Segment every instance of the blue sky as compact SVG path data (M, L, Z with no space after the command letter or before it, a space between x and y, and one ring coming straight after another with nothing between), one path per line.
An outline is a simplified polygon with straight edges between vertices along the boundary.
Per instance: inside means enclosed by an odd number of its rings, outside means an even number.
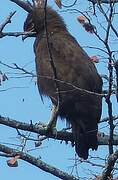
M17 76L21 76L21 74L14 74L14 71L0 65L0 70L8 76L9 80L4 82L0 88L0 91L11 87L11 89L0 93L0 111L1 115L22 121L29 122L31 119L34 123L38 121L47 122L50 116L51 104L49 100L45 98L44 105L42 102L38 93L37 87L35 84L35 79L27 78L13 78ZM15 63L21 67L24 67L31 71L35 72L34 56L33 49L33 43L34 39L27 39L24 43L21 39L21 37L7 37L0 39L0 61L5 63L11 65ZM39 150L33 151L31 153L37 156L41 156L43 160L52 165L56 166L61 169L67 172L71 172L70 166L72 166L74 162L70 159L74 158L74 150L69 143L69 145L65 145L65 143L60 144L60 142L46 140L42 146ZM39 169L20 160L18 168L9 168L6 163L6 158L0 158L0 175L1 179L6 180L9 178L13 180L18 179L39 179L37 178L43 179L54 180L59 179L46 173ZM62 10L58 9L58 7L54 5L53 0L51 2L52 7L57 9L62 16L63 16L69 30L82 46L93 46L91 45L98 46L96 39L92 34L86 33L79 23L77 22L77 18L80 14L66 12ZM5 32L22 31L23 23L27 14L19 7L13 3L8 0L1 1L0 12L0 22L2 23L7 16L8 16L10 12L17 11L15 15L12 19L12 23L7 25L5 29ZM17 134L15 130L0 125L0 142L8 142L21 143L16 138ZM93 51L90 49L85 49L91 57L92 56L99 52ZM60 127L65 127L65 123L60 121ZM87 7L81 4L80 9L86 8ZM98 69L102 72L101 66L98 64ZM29 144L30 148L34 147L33 143ZM99 148L99 152L102 153L104 149ZM83 173L82 167L80 167L82 175ZM82 2L81 0L79 4Z

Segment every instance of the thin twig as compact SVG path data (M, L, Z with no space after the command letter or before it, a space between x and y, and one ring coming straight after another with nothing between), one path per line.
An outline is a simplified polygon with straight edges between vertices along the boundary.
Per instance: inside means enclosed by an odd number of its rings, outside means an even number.
M100 3L106 3L104 4L114 3L118 3L118 0L100 0ZM87 0L95 4L99 3L98 2L98 0Z
M25 35L30 36L34 35L36 33L34 32L3 32L1 33L0 34L0 38L7 37L5 36L17 37Z
M8 23L11 23L11 18L13 17L16 12L16 11L12 12L10 14L6 19L0 26L0 34L3 34L2 33L2 32L5 27ZM0 35L0 36L1 36L2 35Z
M62 94L66 92L66 93L72 91L78 90L79 91L83 94L88 94L96 96L106 97L107 93L107 91L103 91L103 93L101 94L86 90L87 89L83 89L76 86L71 83L61 80L53 78L54 77L47 76L43 76L39 75L37 76L43 79L55 80L54 81L56 82L68 85L74 89L70 90L64 91L59 91L60 94ZM1 60L0 63L1 64L11 69L14 69L19 70L24 72L24 74L28 74L32 76L30 77L37 77L34 73L30 72L27 70L14 63L13 65L15 66L12 66L2 62ZM57 94L58 94L58 90L57 92L54 93ZM112 94L114 94L114 91L112 91Z
M73 0L75 1L71 4L70 5L66 5L62 4L62 6L66 8L70 8L74 6L75 4L76 6L77 0Z
M112 58L112 52L111 52L108 44L111 25L112 18L113 14L113 8L111 2L110 5L110 12L109 17L107 22L108 24L106 35L105 41L104 42L109 53L109 60L108 64L109 76L109 84L108 95L106 99L106 100L108 107L109 122L110 128L110 132L109 147L109 154L112 154L113 152L113 137L114 125L113 121L112 108L111 96L112 92L113 78L113 73Z

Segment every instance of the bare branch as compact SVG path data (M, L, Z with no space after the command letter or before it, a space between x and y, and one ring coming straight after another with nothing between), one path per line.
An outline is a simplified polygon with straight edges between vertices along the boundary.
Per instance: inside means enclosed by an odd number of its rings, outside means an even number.
M14 15L16 12L16 11L12 12L10 14L6 19L0 26L0 32L1 34L5 26L9 23L11 23L11 19Z
M47 134L46 125L44 127L44 125L42 126L34 125L31 123L27 124L29 123L25 123L11 119L3 117L0 117L0 124L2 124L13 128L22 130L31 132L39 134L44 136L44 135L48 137L49 138L51 138L59 140L63 140L67 142L69 141L73 142L73 138L72 133L63 131L59 131L54 133L54 132Z
M0 151L6 153L6 154L10 154L15 157L15 156L19 155L21 157L19 158L39 168L44 171L49 173L59 178L66 180L77 180L77 178L66 173L62 171L57 168L46 163L40 159L30 155L26 153L24 153L21 151L19 151L15 149L8 147L4 145L0 144Z
M35 34L35 32L3 32L1 33L0 34L0 38L2 38L6 36L10 36L17 37L24 35L31 36Z
M107 162L104 170L102 174L101 180L105 180L110 178L109 177L111 176L111 173L114 168L115 163L118 158L118 149L117 151L108 157L108 161Z
M95 96L106 97L108 92L109 91L104 90L102 93L102 94L97 93L90 91L89 91L85 89L79 88L79 87L74 85L71 83L65 81L50 77L51 76L43 76L39 75L37 76L43 79L47 79L51 80L50 79L55 81L55 82L69 85L69 86L74 88L71 90L66 91L66 93L70 91L74 91L77 90L84 95L85 94L89 94ZM14 63L13 65L15 66L13 66L9 65L1 61L0 60L0 64L1 64L11 69L14 69L19 70L23 72L25 74L31 75L31 77L36 77L36 75L34 73L30 72L26 69L25 69ZM60 95L61 94L65 93L65 91L59 91ZM58 90L54 93L57 94L58 94ZM113 92L112 90L112 94L115 94L114 90Z
M12 12L11 12L7 18L5 20L0 26L0 38L2 38L6 36L12 36L17 37L23 35L31 36L35 34L35 32L4 32L6 33L2 32L4 28L5 28L8 23L11 23L11 20L14 15L16 12L16 11Z
M112 30L118 39L118 33L116 29L114 27L112 23L107 15L104 10L100 2L98 0L99 4L100 10L106 19L107 22L109 23ZM112 6L112 3L111 0L109 2L111 5L109 6ZM115 0L113 0L113 1L114 1Z
M24 1L18 0L10 0L10 1L15 3L29 13L31 13L33 9L32 5L29 3Z
M76 6L77 0L73 0L75 1L71 4L69 5L62 4L62 6L66 8L70 8L74 6L75 4Z
M100 123L104 122L108 122L109 121L109 117L104 117L106 118L101 119ZM118 116L114 116L112 117L114 121L118 119Z
M116 74L116 98L118 103L118 61L116 61L115 63L114 61L114 66Z
M46 137L54 139L63 141L67 142L71 141L73 144L74 140L73 136L71 132L64 131L62 130L63 131L51 132L47 133L47 128L46 130L47 125L43 124L38 125L38 124L29 123L25 123L11 119L3 117L0 117L0 124L2 124L13 128L22 130L27 131L34 133L36 133L42 136L46 136ZM109 143L109 136L104 134L105 133L99 133L98 136L98 144L101 145L108 145ZM114 135L113 138L113 145L118 145L118 135Z
M108 97L107 95L106 100L108 107L108 111L109 119L110 131L109 146L109 154L113 154L113 143L112 145L113 141L114 125L113 121L112 108L111 96L112 92L113 82L113 73L112 58L112 53L110 49L109 42L109 37L111 25L113 14L113 7L111 1L110 3L110 12L107 23L108 23L107 27L106 36L104 42L105 46L106 44L106 49L108 50L109 56L108 66L109 76L109 82ZM107 17L107 16L104 12L102 8L102 12L103 12L105 17ZM100 7L101 9L101 6Z
M99 3L106 3L104 4L114 3L118 3L118 0L88 0L89 1L93 3L93 4L97 4L98 2L99 1L101 2Z

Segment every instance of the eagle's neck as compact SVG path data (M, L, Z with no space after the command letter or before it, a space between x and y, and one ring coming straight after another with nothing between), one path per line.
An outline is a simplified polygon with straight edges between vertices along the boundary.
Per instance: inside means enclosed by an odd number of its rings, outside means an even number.
M46 29L48 33L51 34L57 32L55 33L62 31L60 32L64 31L63 32L67 31L66 25L65 24L63 20L57 12L49 7L47 7L46 11L44 10L38 9L36 10L34 15L35 27L37 34L40 34L38 35L45 33Z

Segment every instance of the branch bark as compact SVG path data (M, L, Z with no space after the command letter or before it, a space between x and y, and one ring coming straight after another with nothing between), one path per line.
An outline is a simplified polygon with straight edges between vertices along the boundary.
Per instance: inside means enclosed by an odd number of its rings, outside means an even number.
M4 22L0 25L0 32L2 32L5 26L9 23L11 23L11 19L14 15L16 12L16 11L12 12L11 12Z
M66 180L78 180L77 178L66 173L53 166L52 166L37 158L35 158L35 157L21 151L19 151L15 149L8 147L4 145L0 144L0 151L3 152L7 154L12 154L10 155L15 156L19 155L21 157L19 158L39 168L44 171L49 173L59 178Z
M54 132L50 133L47 134L46 126L47 128L46 124L45 127L40 125L35 124L34 126L32 123L25 123L18 121L8 118L4 117L0 117L0 124L2 124L13 128L22 130L31 132L39 134L43 136L45 135L46 136L49 138L51 138L59 140L69 141L73 142L73 138L72 133L63 131Z
M107 4L112 3L118 3L118 0L87 0L89 1L93 3L93 4L97 4L98 2Z
M111 173L114 168L115 163L118 158L118 149L117 151L108 157L108 161L107 162L104 170L102 174L101 180L105 180L110 178L111 177Z
M55 132L49 133L51 132L47 133L46 127L48 126L44 125L40 125L29 123L27 123L19 121L14 120L9 118L3 117L0 116L0 124L2 124L6 126L11 127L15 129L18 129L31 132L34 133L41 134L39 135L46 136L48 138L59 140L67 142L71 141L73 144L74 140L73 136L71 132L63 131L64 130ZM98 144L101 145L108 145L109 143L109 136L104 134L105 133L98 133ZM113 138L113 145L118 145L118 135L114 135Z
M33 8L31 4L27 2L19 0L10 0L10 1L15 3L26 11L30 13L32 12Z

